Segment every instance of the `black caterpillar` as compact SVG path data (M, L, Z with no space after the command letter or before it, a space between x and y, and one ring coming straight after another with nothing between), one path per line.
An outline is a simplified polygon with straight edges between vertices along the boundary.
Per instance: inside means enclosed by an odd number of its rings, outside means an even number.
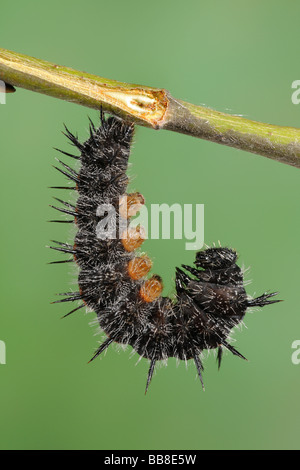
M193 359L203 388L201 354L203 350L217 348L217 357L219 368L224 347L236 355L245 359L228 341L229 332L242 321L248 307L269 305L280 300L269 300L278 293L266 293L254 299L248 298L243 285L243 272L236 263L237 255L235 251L226 247L210 248L196 253L195 268L183 265L183 269L176 268L176 301L162 295L162 279L157 275L145 279L153 264L146 255L136 255L135 250L144 242L142 227L130 228L128 219L139 210L144 201L140 193L126 194L128 180L126 173L134 126L118 118L109 117L106 121L101 111L101 125L97 130L90 120L90 137L83 144L66 128L66 135L80 152L80 157L60 150L65 155L80 160L81 167L78 173L61 161L62 168L56 168L74 183L73 187L65 186L58 189L75 189L79 195L76 205L57 199L64 207L52 207L73 218L59 222L75 222L78 228L74 245L57 242L53 249L72 255L70 259L53 262L60 263L75 261L79 267L79 292L60 294L66 297L56 302L71 302L79 300L83 302L65 316L87 306L96 312L100 327L108 337L100 346L91 360L95 359L113 342L129 345L142 357L149 359L150 365L146 386L146 393L157 361L173 357L183 360ZM109 204L115 209L117 216L113 226L117 234L121 229L123 238L101 239L98 228L105 215L99 213L99 207L108 207Z

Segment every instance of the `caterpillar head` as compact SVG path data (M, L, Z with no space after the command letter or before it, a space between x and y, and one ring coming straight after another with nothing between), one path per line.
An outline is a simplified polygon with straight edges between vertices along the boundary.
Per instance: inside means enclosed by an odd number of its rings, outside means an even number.
M217 248L210 248L206 250L197 252L195 261L195 265L199 268L200 267L206 269L206 268L215 269L219 269L229 267L235 264L237 257L237 253L233 250L229 248L223 247Z

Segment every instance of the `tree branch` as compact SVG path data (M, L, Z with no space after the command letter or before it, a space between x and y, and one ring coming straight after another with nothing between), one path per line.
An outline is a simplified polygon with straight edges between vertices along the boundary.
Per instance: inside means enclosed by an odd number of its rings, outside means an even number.
M100 77L3 49L0 49L0 79L9 85L23 88L86 106L91 108L98 109L102 106L104 110L132 121L139 125L157 129L165 129L190 135L265 156L290 165L300 168L300 129L261 123L223 113L201 106L195 105L173 98L168 91L162 89L124 83ZM6 91L12 91L10 86Z

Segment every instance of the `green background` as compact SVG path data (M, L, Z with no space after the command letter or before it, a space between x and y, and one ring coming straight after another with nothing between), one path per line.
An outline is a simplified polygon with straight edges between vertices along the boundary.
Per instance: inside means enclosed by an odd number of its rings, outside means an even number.
M130 347L124 352L111 347L105 356L91 364L87 363L101 338L95 335L94 314L77 313L64 320L59 319L68 311L65 305L49 305L57 293L76 288L76 270L68 265L46 265L60 256L46 248L52 238L69 242L75 233L70 227L46 222L57 215L49 206L55 191L48 188L64 182L64 178L51 167L58 156L53 147L69 150L69 145L61 132L65 123L84 140L88 135L88 115L98 124L98 112L20 89L0 107L1 140L1 296L0 339L6 342L8 364L0 366L0 446L4 449L226 449L299 448L299 410L300 367L291 363L292 342L300 338L299 287L299 170L259 156L170 132L138 128L132 153L130 174L134 176L130 188L143 192L147 203L205 203L205 243L218 242L236 248L240 254L239 263L251 267L247 292L251 295L278 290L284 302L247 315L243 329L234 333L235 345L250 361L246 362L227 353L219 373L213 353L205 361L205 390L203 394L193 363L188 368L171 358L167 367L158 367L146 398L144 392L148 363L144 359L135 367L137 355L130 359ZM49 2L17 1L1 6L1 47L117 80L166 88L177 98L257 120L282 125L299 126L300 107L291 103L291 83L299 78L299 25L300 5L292 1L156 1L53 1ZM185 240L147 240L144 247L154 260L154 271L163 276L166 294L174 292L174 267L193 261L194 253L185 249Z

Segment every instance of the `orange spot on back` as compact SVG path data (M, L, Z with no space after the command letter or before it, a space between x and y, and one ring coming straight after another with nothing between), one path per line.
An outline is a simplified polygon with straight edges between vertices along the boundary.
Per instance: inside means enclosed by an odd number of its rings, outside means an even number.
M144 198L141 193L135 192L137 193L133 193L127 194L125 195L120 198L119 207L119 212L122 217L127 219L137 214L138 213L145 202Z
M129 261L128 266L128 272L130 277L134 280L138 280L145 276L150 270L152 266L152 262L149 257L145 255L145 256L140 257L136 257Z
M144 283L140 290L140 295L145 302L152 302L158 297L161 295L163 288L162 280L159 276L155 275L156 276L153 276L148 280Z
M145 228L138 226L136 227L129 228L122 234L122 238L121 241L125 250L129 252L131 252L135 250L140 247L146 238Z

